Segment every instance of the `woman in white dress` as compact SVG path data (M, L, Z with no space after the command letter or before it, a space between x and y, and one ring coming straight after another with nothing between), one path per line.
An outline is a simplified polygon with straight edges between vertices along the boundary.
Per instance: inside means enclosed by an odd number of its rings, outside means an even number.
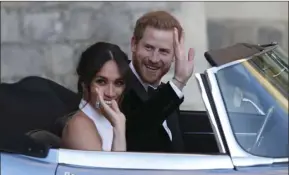
M82 53L77 69L77 73L79 78L78 83L78 92L82 95L82 99L79 105L79 109L68 121L62 132L62 146L69 149L102 151L126 151L125 124L125 117L118 107L125 87L125 76L128 69L128 59L126 54L116 45L104 42L100 42L91 46Z

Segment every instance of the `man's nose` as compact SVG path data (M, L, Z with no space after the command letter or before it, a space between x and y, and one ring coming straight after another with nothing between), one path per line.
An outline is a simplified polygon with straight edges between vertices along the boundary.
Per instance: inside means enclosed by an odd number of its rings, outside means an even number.
M113 99L114 98L116 94L114 85L113 84L109 84L105 89L104 94L106 98Z
M153 63L157 63L159 60L159 55L157 50L156 50L152 52L151 55L150 59L149 60Z

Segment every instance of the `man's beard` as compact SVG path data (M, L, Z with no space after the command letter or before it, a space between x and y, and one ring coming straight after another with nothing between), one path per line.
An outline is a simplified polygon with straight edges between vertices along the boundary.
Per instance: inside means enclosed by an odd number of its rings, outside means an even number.
M141 80L145 83L152 85L156 85L156 86L160 84L161 80L165 74L166 75L169 72L170 68L170 66L169 66L165 68L159 68L162 69L157 71L161 71L160 75L155 79L153 80L149 80L145 74L144 76L144 69L148 69L143 67L145 67L145 65L141 62L135 60L138 60L138 58L135 53L133 53L132 58L132 62L133 66L135 69Z

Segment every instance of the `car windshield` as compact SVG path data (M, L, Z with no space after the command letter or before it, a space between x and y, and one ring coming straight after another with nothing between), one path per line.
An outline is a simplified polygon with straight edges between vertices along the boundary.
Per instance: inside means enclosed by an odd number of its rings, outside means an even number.
M242 148L253 155L277 158L288 157L288 55L277 46L253 57L244 61L241 61L237 64L232 64L229 66L225 66L217 71L216 76L227 112L235 138Z

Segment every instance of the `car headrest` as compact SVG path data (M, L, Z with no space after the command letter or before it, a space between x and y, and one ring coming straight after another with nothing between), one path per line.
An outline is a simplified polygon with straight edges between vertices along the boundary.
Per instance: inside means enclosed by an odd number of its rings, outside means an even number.
M0 86L0 132L7 132L9 131L14 132L25 133L33 129L39 129L50 130L50 129L57 118L61 117L76 110L79 104L80 98L77 94L70 90L48 79L43 78L34 76L30 76L32 77L27 77L15 83L1 83Z

